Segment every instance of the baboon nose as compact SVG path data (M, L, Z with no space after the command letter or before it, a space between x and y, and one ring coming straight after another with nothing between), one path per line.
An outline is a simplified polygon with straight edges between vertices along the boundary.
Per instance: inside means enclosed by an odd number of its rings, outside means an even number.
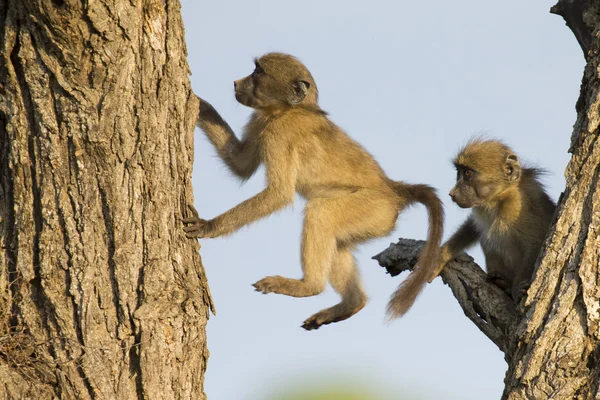
M450 190L449 195L454 202L455 200L455 195L453 191L451 191Z

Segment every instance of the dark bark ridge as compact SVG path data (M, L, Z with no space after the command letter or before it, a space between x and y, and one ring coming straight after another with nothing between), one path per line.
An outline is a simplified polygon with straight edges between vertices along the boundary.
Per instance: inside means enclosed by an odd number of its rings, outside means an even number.
M588 59L588 54L593 40L592 31L585 22L584 9L583 1L579 0L561 0L549 10L551 13L562 16L568 26L575 36L583 52L586 59Z

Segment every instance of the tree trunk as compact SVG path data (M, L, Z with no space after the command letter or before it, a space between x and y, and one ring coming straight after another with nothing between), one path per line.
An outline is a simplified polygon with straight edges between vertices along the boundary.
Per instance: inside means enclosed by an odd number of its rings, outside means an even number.
M192 204L191 169L193 158L193 131L198 105L190 86L179 1L73 0L0 0L0 283L0 399L24 398L173 399L204 399L203 381L207 358L205 327L212 304L196 242L185 238L181 229L181 218L188 215L188 204Z
M468 257L462 256L450 263L442 273L442 278L451 288L468 318L502 350L508 363L503 399L512 400L547 399L600 399L600 129L600 0L560 0L550 12L561 15L575 35L588 62L584 72L571 146L572 158L566 170L566 188L560 198L556 215L538 262L538 267L526 298L517 309L501 290L486 281L484 272ZM404 239L375 257L393 276L411 268L422 244Z
M580 95L577 104L577 118L571 140L572 157L565 172L566 188L560 199L554 225L548 236L545 247L538 261L539 266L525 303L525 314L512 332L513 345L505 382L504 399L600 399L600 393L600 187L600 142L599 138L600 110L600 78L598 74L600 63L600 0L562 0L551 10L563 16L579 41L588 62L585 68Z

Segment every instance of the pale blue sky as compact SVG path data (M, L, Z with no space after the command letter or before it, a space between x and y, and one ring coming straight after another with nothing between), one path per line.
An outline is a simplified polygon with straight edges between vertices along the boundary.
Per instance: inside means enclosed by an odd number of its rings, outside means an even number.
M483 132L506 141L524 159L541 165L552 173L545 179L551 197L557 199L564 186L563 175L584 61L576 40L560 18L547 12L556 0L486 2L433 0L428 2L362 1L200 1L183 0L183 13L194 92L212 103L238 134L252 110L237 103L233 95L233 81L252 72L252 58L270 51L283 51L299 57L311 71L319 87L321 107L330 113L331 119L371 152L393 179L436 186L446 206L446 239L468 213L452 204L447 194L456 176L449 160L470 135ZM448 289L439 279L429 285L407 316L387 326L383 321L388 297L406 275L392 279L370 258L399 237L424 238L427 225L425 210L419 206L401 215L393 235L361 247L357 257L370 301L364 309L349 320L306 333L300 326L306 317L339 301L332 289L317 297L302 299L254 293L251 284L267 275L301 276L299 257L302 201L298 198L293 206L224 239L201 240L201 252L218 313L208 324L209 363L204 387L211 400L262 400L281 387L327 381L358 383L377 389L385 399L401 399L404 394L423 399L487 400L500 398L506 366L502 353L465 317ZM201 131L196 131L194 176L195 204L201 216L210 219L260 191L265 183L262 169L243 187L228 174ZM480 250L471 252L482 263Z

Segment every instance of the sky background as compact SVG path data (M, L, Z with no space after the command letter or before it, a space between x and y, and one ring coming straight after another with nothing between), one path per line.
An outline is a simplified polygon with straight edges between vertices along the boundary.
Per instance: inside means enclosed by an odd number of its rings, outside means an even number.
M239 136L252 110L237 103L233 95L233 81L253 72L253 58L274 50L296 55L310 69L320 90L320 106L330 114L331 119L375 156L391 179L436 186L446 206L445 239L469 214L453 204L447 195L456 176L450 160L471 135L481 133L504 140L525 160L550 170L545 180L550 196L556 200L564 187L563 173L569 158L568 149L584 62L582 51L561 18L548 13L555 0L486 2L434 0L423 2L309 0L301 1L203 1L181 0L193 89L198 95L211 102ZM290 387L334 385L367 388L384 399L438 399L483 400L500 398L506 366L502 353L465 317L451 293L439 278L427 287L407 316L388 325L384 323L385 307L392 292L406 275L392 278L371 258L399 237L424 239L427 227L426 210L417 206L401 215L394 234L360 247L357 257L369 300L366 308L348 320L308 332L299 327L308 316L340 301L330 287L320 296L301 299L272 294L260 296L250 285L267 275L302 277L299 256L303 201L298 198L292 206L226 238L201 240L201 253L218 313L208 324L209 361L204 388L210 400L265 400ZM264 169L242 186L229 175L202 132L197 129L193 180L196 207L203 218L213 218L264 188ZM482 266L482 254L478 247L470 252Z

